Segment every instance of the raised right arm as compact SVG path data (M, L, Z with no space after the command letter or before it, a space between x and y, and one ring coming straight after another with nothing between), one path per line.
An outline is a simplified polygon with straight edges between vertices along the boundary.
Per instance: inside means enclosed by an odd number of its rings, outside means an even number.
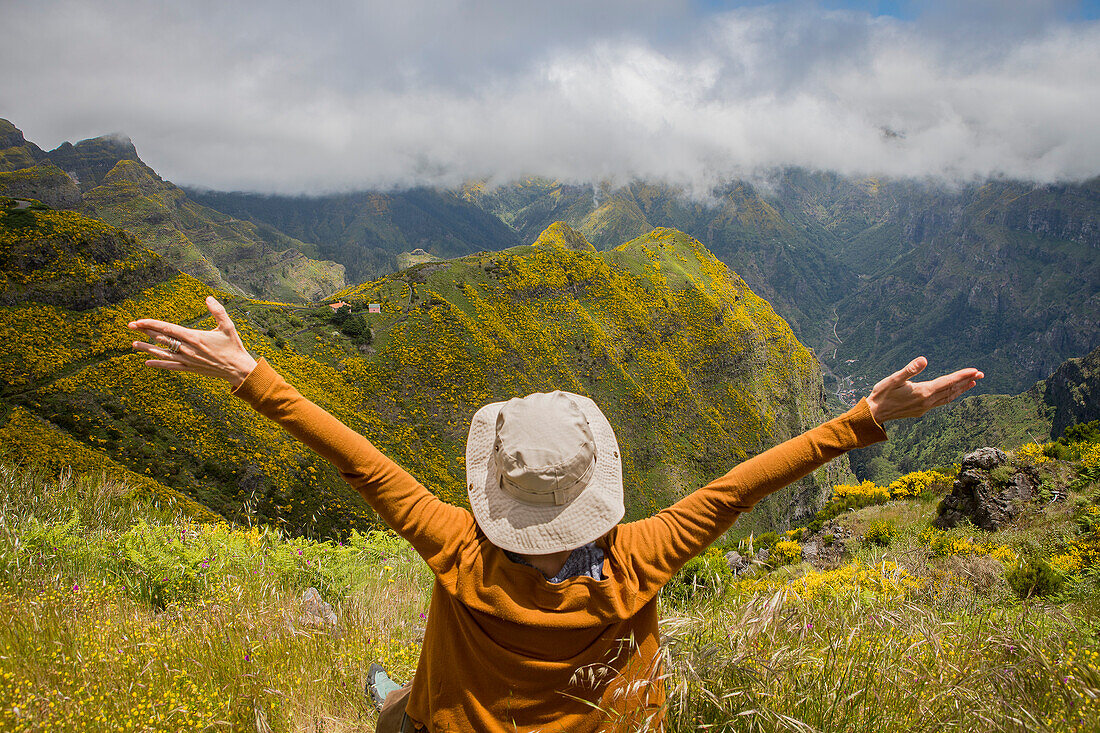
M467 510L443 502L403 469L383 454L366 438L302 395L279 375L262 357L248 376L232 393L248 403L335 466L345 480L356 489L386 523L410 542L436 572L442 572L453 562L460 547L474 536L476 522Z
M455 561L459 548L476 534L476 525L469 511L442 502L406 472L381 453L367 440L311 401L280 377L263 358L258 363L247 351L224 307L211 296L205 302L215 320L215 329L203 331L151 319L141 319L128 325L154 339L152 343L133 341L133 348L153 356L145 363L153 368L198 373L228 381L234 393L333 464L391 528L407 539L439 575Z

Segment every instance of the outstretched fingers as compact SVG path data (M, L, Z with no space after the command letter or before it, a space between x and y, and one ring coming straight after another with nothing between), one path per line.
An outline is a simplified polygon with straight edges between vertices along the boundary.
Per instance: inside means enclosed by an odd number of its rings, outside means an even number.
M189 339L189 332L194 330L173 323L150 319L139 319L128 324L129 328L141 331L150 336L161 334L182 341Z
M938 378L927 383L927 387L930 391L929 398L934 407L949 403L976 385L977 381L985 376L982 372L973 368L966 368Z
M235 331L235 327L224 306L213 296L208 296L205 302L208 309L214 319L218 329L228 333Z
M221 377L221 374L214 370L181 363L177 361L173 361L157 359L151 359L144 362L146 366L171 371L183 371L213 377Z

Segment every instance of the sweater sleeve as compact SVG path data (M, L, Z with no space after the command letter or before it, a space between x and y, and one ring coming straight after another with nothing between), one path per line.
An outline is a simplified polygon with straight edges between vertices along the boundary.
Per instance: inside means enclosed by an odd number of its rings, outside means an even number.
M407 472L377 450L370 441L303 396L272 369L262 357L255 368L231 393L247 402L257 411L277 423L288 432L335 466L345 480L356 489L386 523L409 542L437 574L441 574L453 565L461 548L474 534L476 525L472 516L467 510L445 503L429 491Z
M650 518L619 526L615 542L620 560L632 566L643 596L649 598L690 559L701 552L729 528L740 514L749 511L764 497L790 484L848 450L866 446L887 439L886 434L872 416L866 400L862 401L842 415L743 462L724 475Z

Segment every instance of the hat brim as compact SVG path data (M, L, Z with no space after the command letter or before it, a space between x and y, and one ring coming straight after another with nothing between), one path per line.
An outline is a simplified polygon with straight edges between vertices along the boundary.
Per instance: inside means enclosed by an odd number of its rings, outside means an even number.
M604 415L590 398L567 392L586 417L596 445L597 458L593 475L581 493L570 502L562 506L529 504L518 500L503 491L500 484L500 474L492 455L495 446L497 417L506 402L492 403L479 409L472 419L466 447L466 472L470 506L478 524L490 542L508 551L525 554L545 554L574 549L598 539L620 522L624 515L621 457L614 431Z

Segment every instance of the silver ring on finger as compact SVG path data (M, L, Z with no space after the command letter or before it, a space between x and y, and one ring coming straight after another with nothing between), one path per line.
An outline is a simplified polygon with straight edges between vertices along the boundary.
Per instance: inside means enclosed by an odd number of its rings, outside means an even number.
M173 338L168 338L167 341L166 349L170 352L174 354L179 353L181 342Z

